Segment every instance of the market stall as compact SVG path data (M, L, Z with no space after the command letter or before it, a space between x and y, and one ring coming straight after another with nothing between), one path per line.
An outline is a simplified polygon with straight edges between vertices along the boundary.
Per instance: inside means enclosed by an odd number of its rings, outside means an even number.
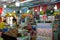
M1 32L0 36L3 36L1 37L0 38L2 40L54 40L52 39L56 40L60 40L56 37L59 37L60 39L60 33L58 32L60 32L59 28L60 20L60 8L59 10L60 6L59 7L60 3L60 2L57 2L60 0L56 1L58 0L37 0L39 1L35 0L28 0L30 1L26 0L3 0L5 1L0 0L0 34Z

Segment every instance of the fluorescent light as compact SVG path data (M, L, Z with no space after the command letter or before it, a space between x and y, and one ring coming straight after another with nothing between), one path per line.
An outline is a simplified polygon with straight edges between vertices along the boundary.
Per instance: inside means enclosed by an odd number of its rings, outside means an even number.
M2 6L5 8L8 6L4 5Z
M37 12L37 8L35 11Z
M20 2L16 2L15 4L18 8L20 6Z
M23 3L31 1L33 0L31 0L27 0L19 3Z
M21 13L22 13L21 9L20 12Z
M13 2L15 1L17 0L13 0Z
M42 7L40 7L40 11L42 11Z
M7 0L1 0L5 2Z
M54 9L57 10L57 5L55 5Z
M28 1L22 1L24 2L20 2L20 3L24 3Z

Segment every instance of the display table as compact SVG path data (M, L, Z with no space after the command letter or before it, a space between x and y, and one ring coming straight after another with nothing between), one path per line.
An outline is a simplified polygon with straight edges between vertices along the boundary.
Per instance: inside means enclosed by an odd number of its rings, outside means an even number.
M14 29L10 29L8 32L4 32L5 35L12 36L13 37L17 37L18 31L18 29L16 28L12 28Z
M3 33L2 32L2 36L0 36L4 39L2 40L17 40L16 37L13 37L9 35L7 35Z
M29 32L26 36L18 37L17 36L17 40L30 40L30 34Z
M18 37L17 40L29 40L31 39L27 36L23 37Z

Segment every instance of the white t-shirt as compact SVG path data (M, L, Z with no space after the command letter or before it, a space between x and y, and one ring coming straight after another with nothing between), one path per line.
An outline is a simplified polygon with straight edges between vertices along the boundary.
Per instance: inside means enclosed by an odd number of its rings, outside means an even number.
M9 20L10 24L13 24L13 17L10 17Z
M7 23L11 26L13 26L13 17L7 17L6 20Z
M6 20L7 24L11 24L9 22L9 17L7 17Z

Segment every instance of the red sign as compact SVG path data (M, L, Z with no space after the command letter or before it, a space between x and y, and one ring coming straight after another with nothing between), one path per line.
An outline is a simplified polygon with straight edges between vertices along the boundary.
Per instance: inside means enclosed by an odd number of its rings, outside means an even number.
M44 15L43 18L43 20L46 20L47 18L48 17Z
M34 11L36 12L40 12L40 6L36 6L35 8L34 6Z
M3 8L0 8L0 16L2 14Z
M25 0L19 0L22 1L27 1Z
M60 2L56 3L54 4L56 4L58 9L60 8Z
M42 5L43 8L42 8L45 13L47 9L47 5Z

